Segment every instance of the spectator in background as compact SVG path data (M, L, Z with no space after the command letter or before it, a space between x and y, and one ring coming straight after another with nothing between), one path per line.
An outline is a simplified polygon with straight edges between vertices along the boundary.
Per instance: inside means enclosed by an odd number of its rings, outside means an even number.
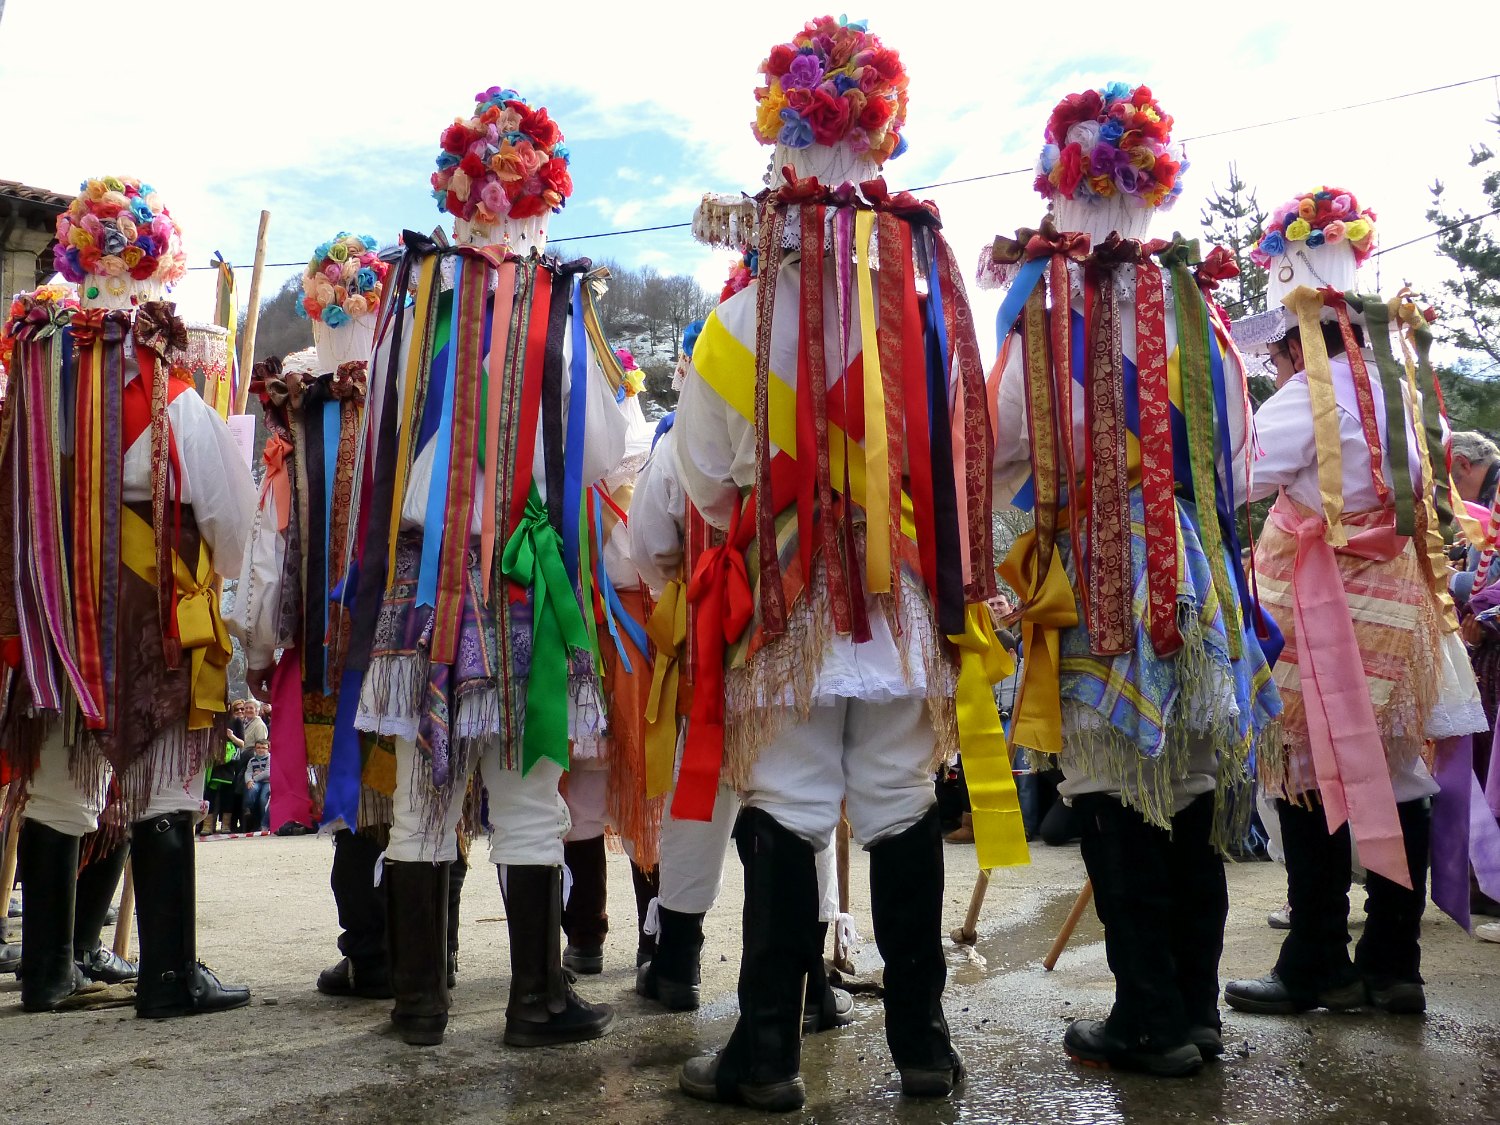
M247 831L267 830L269 826L270 762L268 731L262 720L254 719L247 725L245 741L251 748L251 754L246 762L245 775L246 796L245 801L245 823Z

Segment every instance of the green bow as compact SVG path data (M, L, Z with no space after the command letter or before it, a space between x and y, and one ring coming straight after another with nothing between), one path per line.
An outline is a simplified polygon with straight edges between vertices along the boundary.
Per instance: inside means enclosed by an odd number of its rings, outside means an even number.
M1181 267L1191 267L1197 265L1201 259L1199 243L1197 239L1188 240L1183 238L1180 232L1174 232L1172 240L1156 252L1161 265L1170 269Z

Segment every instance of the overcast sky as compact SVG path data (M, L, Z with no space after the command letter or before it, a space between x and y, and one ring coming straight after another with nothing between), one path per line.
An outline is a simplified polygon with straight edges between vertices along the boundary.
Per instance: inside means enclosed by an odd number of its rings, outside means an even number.
M502 84L549 108L567 136L577 191L550 228L553 239L687 220L703 191L758 190L770 154L750 134L758 62L824 8L787 4L649 3L493 4L168 0L132 7L87 0L5 0L0 19L0 177L69 192L86 176L133 175L152 182L182 227L191 265L203 265L216 249L238 265L251 263L259 210L270 210L269 262L304 261L313 246L343 228L392 241L404 226L426 231L443 222L427 191L439 133L456 115L468 116L475 91ZM1115 80L1149 83L1183 139L1452 83L1500 72L1500 20L1492 3L1357 4L1336 24L1333 5L1182 3L876 3L851 10L903 56L911 78L910 151L885 169L895 188L1025 168L1024 174L932 190L960 260L971 263L995 233L1035 223L1044 206L1029 184L1046 116L1061 94ZM1494 80L1307 120L1191 142L1184 198L1153 232L1198 234L1201 201L1234 160L1266 206L1324 181L1344 186L1379 213L1379 241L1390 246L1425 233L1429 185L1439 177L1476 199L1469 145L1496 139ZM717 289L729 263L680 230L557 244L556 251L692 274ZM1380 286L1434 285L1443 268L1431 242L1380 259ZM211 274L200 270L177 293L188 320L207 320L212 309ZM268 293L296 270L268 271ZM995 299L974 294L982 319Z

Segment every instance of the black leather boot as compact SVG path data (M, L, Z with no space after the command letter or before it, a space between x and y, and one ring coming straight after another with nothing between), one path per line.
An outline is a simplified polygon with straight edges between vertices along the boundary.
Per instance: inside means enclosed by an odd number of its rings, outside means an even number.
M177 812L139 821L131 825L131 853L136 889L136 903L140 950L136 997L136 1015L141 1018L167 1018L233 1009L249 1003L250 989L224 985L196 957L196 912L193 813Z
M655 951L651 960L637 969L636 992L641 996L658 1001L669 1010L679 1011L697 1010L700 1002L699 994L701 949L704 943L703 924L705 913L689 914L666 909L658 900Z
M447 981L450 991L457 985L460 913L463 888L469 868L466 858L461 854L449 867L449 889L447 923Z
M1228 910L1228 897L1224 863L1212 842L1215 801L1213 793L1201 795L1173 817L1173 831L1167 855L1171 879L1172 908L1168 918L1170 944L1190 1039L1198 1048L1205 1062L1223 1053L1222 1022L1218 1006L1219 984L1218 974Z
M1316 801L1308 808L1277 799L1276 804L1282 830L1291 920L1274 970L1264 978L1228 982L1224 991L1226 1002L1238 1010L1262 1014L1289 1014L1320 1008L1343 1012L1361 1007L1366 1001L1364 985L1348 955L1348 898L1351 881L1350 833L1346 822L1337 832L1329 833L1324 807Z
M74 955L80 971L87 980L111 984L137 979L137 969L134 964L116 955L113 949L102 944L102 933L129 854L128 843L123 843L107 854L96 858L78 874L75 901Z
M392 999L386 939L387 924L386 887L374 885L375 868L383 849L377 840L345 828L334 834L334 855L330 873L330 883L341 930L337 945L343 956L339 962L320 973L315 985L325 995L378 999Z
M1421 972L1420 928L1426 899L1431 813L1428 800L1402 802L1397 807L1403 834L1405 852L1412 888L1405 888L1371 871L1366 881L1366 925L1355 951L1355 964L1365 984L1371 1006L1395 1014L1419 1014L1426 1008Z
M941 929L944 877L943 845L936 805L906 830L870 845L871 908L876 944L884 962L883 976L887 1042L901 1076L903 1094L916 1097L946 1097L963 1077L962 1061L952 1046L941 1000L947 977Z
M387 889L387 943L394 1004L391 1017L394 1028L407 1045L427 1046L441 1044L446 1026L450 1001L446 973L447 951L448 863L385 861L382 880Z
M763 1110L788 1111L802 1107L806 1091L800 1075L800 1037L806 974L814 958L821 955L817 945L818 886L813 847L760 808L742 808L734 832L745 873L742 958L738 988L740 1015L727 1046L717 1055L690 1059L680 1071L679 1086L692 1097L710 1101L740 1103Z
M1201 1051L1188 1038L1188 1024L1171 942L1170 919L1174 906L1169 835L1108 794L1090 794L1074 800L1081 817L1083 859L1094 889L1096 909L1104 926L1107 959L1116 982L1116 1001L1107 1020L1075 1020L1064 1035L1065 1052L1078 1063L1137 1070L1164 1077L1186 1076L1202 1067Z
M511 980L504 1043L520 1047L548 1046L592 1039L603 1035L613 1020L613 1009L607 1005L590 1005L574 993L562 963L561 940L562 908L562 869L553 865L508 866L501 870L510 940Z
M645 933L645 925L651 901L659 895L660 882L659 867L653 866L648 872L632 861L631 866L633 888L636 905L638 942L636 964L638 969L652 960L656 950L656 937Z
M571 875L572 883L562 915L562 925L569 941L562 955L562 964L573 973L591 975L603 972L603 944L608 931L608 919L606 911L607 881L605 840L602 834L591 839L564 842L564 861Z
M75 890L79 860L80 838L57 831L41 822L24 818L19 839L18 866L25 893L25 908L22 916L21 977L22 1007L27 1012L52 1011L84 983L73 958L73 939L75 924Z
M853 1022L853 999L849 993L832 985L828 977L827 966L822 953L826 946L829 923L819 922L818 941L819 954L809 968L804 1001L803 1034L813 1034L845 1026Z

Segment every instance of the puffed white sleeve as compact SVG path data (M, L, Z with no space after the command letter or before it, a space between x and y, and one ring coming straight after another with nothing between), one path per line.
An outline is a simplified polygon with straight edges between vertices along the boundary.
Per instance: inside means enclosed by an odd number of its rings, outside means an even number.
M191 496L192 513L201 535L212 553L215 571L231 578L241 573L257 507L257 495L250 469L224 420L194 392L185 392L176 398L169 408L185 481L185 495Z
M271 666L278 643L287 639L278 637L281 584L286 550L285 535L279 528L280 519L274 490L266 489L256 513L249 544L236 587L234 604L226 620L229 630L242 642L250 669L262 669Z
M994 399L995 445L993 464L993 503L996 508L1008 507L1030 474L1031 469L1028 426L1025 399L1023 351L1019 337L1012 332L1003 343L998 367L1000 372L998 386L989 390Z
M1286 383L1261 406L1254 416L1254 450L1248 496L1252 500L1261 499L1294 482L1305 471L1316 464L1317 452L1307 387L1303 381L1293 380Z
M586 385L583 389L587 397L584 425L585 439L582 469L584 483L592 483L605 477L615 470L625 455L628 421L618 403L603 366L593 349L589 347ZM572 410L572 397L577 391L569 382L567 410ZM567 352L571 350L571 332L565 340ZM570 353L564 361L569 368Z
M736 458L737 446L729 426L729 407L690 363L679 400L675 428L684 434L672 445L676 475L687 497L707 522L720 530L727 530L740 503L740 493L732 474Z
M675 436L677 432L675 425L660 438L637 479L630 514L630 534L631 556L643 579L654 594L659 594L668 583L680 576L684 550L685 495L676 474Z

